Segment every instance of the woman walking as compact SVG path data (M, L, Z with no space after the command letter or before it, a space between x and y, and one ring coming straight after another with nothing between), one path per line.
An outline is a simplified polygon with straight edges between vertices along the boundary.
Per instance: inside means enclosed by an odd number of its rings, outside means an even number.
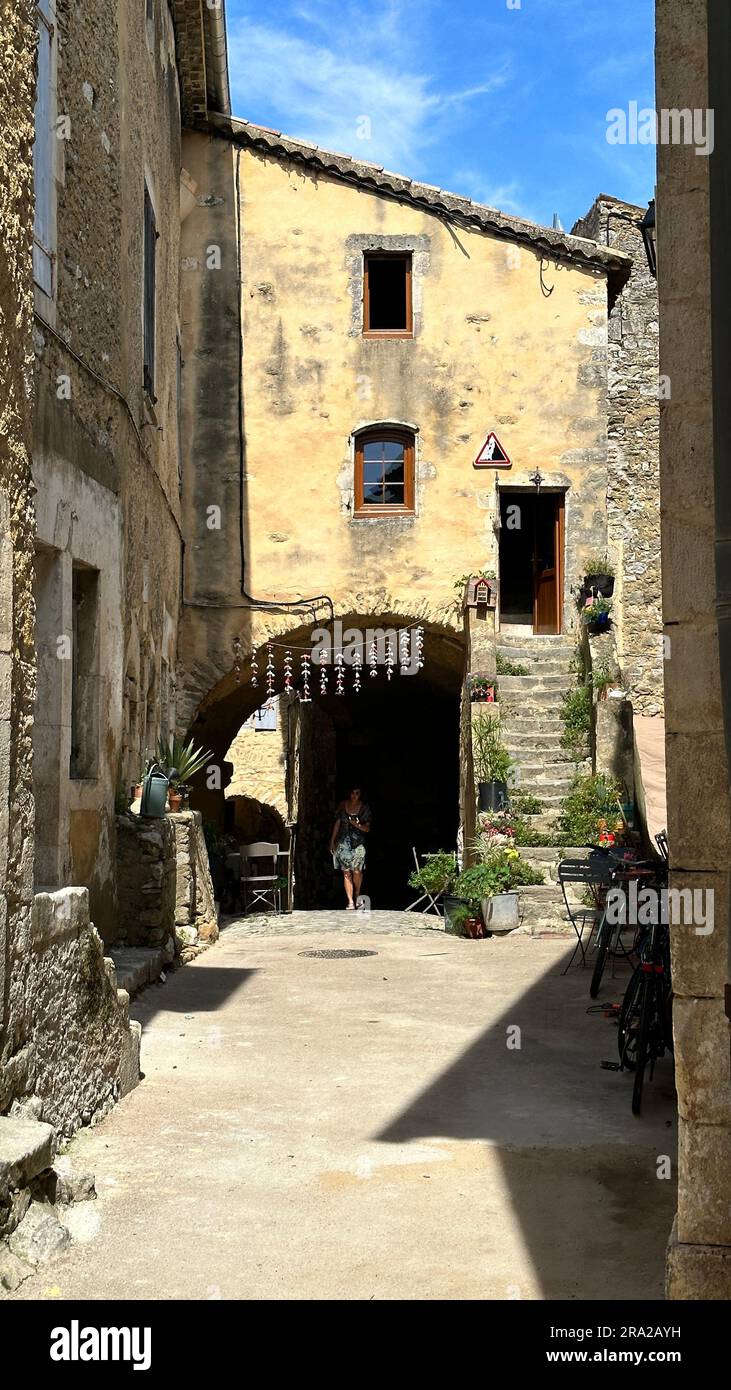
M335 867L343 871L345 892L347 897L347 910L355 910L362 882L366 859L366 836L371 830L371 813L369 807L363 802L360 789L355 786L338 806L330 841L330 849Z

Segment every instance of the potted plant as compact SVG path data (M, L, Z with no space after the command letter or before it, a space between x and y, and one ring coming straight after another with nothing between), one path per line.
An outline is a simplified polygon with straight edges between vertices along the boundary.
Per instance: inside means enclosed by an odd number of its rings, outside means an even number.
M582 616L584 621L590 632L599 633L608 630L610 621L611 602L600 596L585 605Z
M467 902L456 898L452 897L444 899L445 907L445 931L449 934L460 936L466 935L466 924L471 916L471 910Z
M210 750L196 749L191 739L187 744L175 734L166 741L161 739L158 746L158 760L162 766L166 768L170 786L168 801L170 812L174 813L187 808L190 789L189 780L206 765L213 755Z
M613 565L606 555L592 556L586 561L586 572L584 578L584 587L587 593L599 593L606 598L611 598L613 594L615 570Z
M498 720L485 716L481 716L474 720L472 728L474 766L478 790L479 811L501 810L508 804L508 780L511 764L509 753L501 738Z
M463 871L456 882L455 890L466 898L472 911L479 910L485 924L492 932L510 931L519 925L517 888L522 885L539 884L543 882L543 875L519 855L516 848L503 846L489 850L483 861Z
M481 702L494 703L496 699L496 685L494 679L484 676L474 675L469 677L470 696L472 703Z
M409 880L409 885L435 897L439 894L445 894L452 885L457 874L456 855L452 852L439 851L428 855L419 869L412 871Z

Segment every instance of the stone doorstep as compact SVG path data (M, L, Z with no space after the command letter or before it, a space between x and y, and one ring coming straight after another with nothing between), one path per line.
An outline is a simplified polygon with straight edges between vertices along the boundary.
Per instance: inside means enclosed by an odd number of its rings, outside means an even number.
M118 988L126 992L130 998L146 985L159 979L161 973L171 964L168 952L162 947L145 947L131 948L109 949L109 955L114 964Z
M55 1151L55 1132L50 1125L40 1121L18 1116L0 1116L0 1200L4 1200L11 1189L28 1187L34 1178L44 1170L52 1165Z

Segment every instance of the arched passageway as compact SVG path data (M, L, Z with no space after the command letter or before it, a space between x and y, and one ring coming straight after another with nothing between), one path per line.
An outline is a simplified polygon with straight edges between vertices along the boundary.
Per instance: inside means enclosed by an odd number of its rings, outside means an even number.
M413 865L412 846L420 852L455 847L459 824L459 714L465 652L461 635L450 628L424 624L424 666L418 673L388 677L382 665L374 679L364 670L360 691L353 689L352 669L346 669L343 695L336 694L333 666L329 667L328 693L320 693L318 671L312 672L309 703L300 701L299 654L308 647L313 626L303 626L274 636L275 689L280 693L284 685L284 657L288 646L293 653L295 695L279 703L287 747L286 783L291 819L295 824L295 905L303 909L343 905L341 877L333 871L328 842L337 804L351 785L359 785L372 810L373 827L368 844L368 867L363 889L376 908L403 908L415 896L407 881ZM238 683L234 671L203 701L191 729L193 737L210 748L221 766L240 726L267 696L262 677L265 658L259 655L259 685L252 687L249 660L242 661ZM350 616L342 619L343 629L402 629L418 623L418 618L396 615ZM193 800L208 817L223 825L223 788L211 790L200 785Z

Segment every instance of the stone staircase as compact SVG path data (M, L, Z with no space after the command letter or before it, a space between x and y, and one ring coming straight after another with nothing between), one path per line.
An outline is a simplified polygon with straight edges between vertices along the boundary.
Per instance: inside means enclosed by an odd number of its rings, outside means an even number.
M557 816L579 765L572 755L561 747L563 694L575 686L575 676L569 667L575 652L574 640L563 636L516 636L500 633L497 650L505 660L525 668L529 674L520 676L498 675L502 734L518 774L517 790L538 797L543 807L542 813L526 818L533 829L553 839ZM521 855L544 873L546 881L543 885L521 888L520 893L522 927L532 934L573 932L565 910L562 893L556 877L558 863L562 857L582 857L586 852L583 847L563 848L555 843L544 846L521 848Z

